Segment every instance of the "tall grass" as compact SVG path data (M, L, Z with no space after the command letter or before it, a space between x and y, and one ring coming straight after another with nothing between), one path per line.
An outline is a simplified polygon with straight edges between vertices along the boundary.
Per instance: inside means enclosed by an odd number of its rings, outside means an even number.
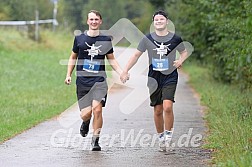
M60 65L59 62L62 59L68 59L71 50L72 40L71 35L65 34L54 34L48 31L41 32L41 41L38 43L33 41L16 31L12 30L4 30L0 29L0 78L0 143L26 129L31 127L46 119L53 117L63 111L69 106L74 103L76 99L74 91L74 83L69 87L64 85L64 81L66 73L66 66Z
M203 105L207 106L206 115L206 119L208 123L209 129L209 135L207 139L205 147L209 148L213 150L213 160L212 162L218 166L237 166L246 167L252 165L252 98L252 94L251 90L247 90L247 92L241 92L237 86L233 85L228 85L215 81L210 77L210 73L209 69L201 67L195 63L186 63L188 64L184 67L185 71L189 73L190 77L190 83L199 93L201 97L201 101Z

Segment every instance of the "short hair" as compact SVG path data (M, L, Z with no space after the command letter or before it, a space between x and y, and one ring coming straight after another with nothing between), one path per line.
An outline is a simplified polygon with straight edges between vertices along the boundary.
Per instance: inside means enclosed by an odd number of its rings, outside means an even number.
M99 11L95 10L91 10L87 13L90 14L88 13L93 13L97 15L95 16L99 16L102 21L102 17ZM88 16L87 14L87 18L88 20Z
M152 20L154 20L154 17L157 15L162 15L167 19L168 19L168 15L165 11L161 10L157 10L153 15Z

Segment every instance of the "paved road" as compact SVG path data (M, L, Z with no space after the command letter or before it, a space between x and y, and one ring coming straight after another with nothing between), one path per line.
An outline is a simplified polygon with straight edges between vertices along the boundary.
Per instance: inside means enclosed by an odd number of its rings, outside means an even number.
M104 122L101 140L102 152L90 152L91 132L86 138L82 138L79 133L79 127L81 122L77 105L75 104L68 109L59 116L50 120L44 122L31 129L30 129L0 145L0 167L25 166L25 167L36 166L55 166L78 167L82 166L89 167L93 167L134 166L139 167L176 166L180 167L185 166L207 166L207 161L210 157L210 153L206 150L200 148L206 132L205 123L203 119L202 107L199 105L199 101L187 83L187 76L181 72L179 74L179 82L176 95L174 108L175 116L175 132L173 138L171 149L166 152L159 152L155 132L152 109L149 105L149 99L145 97L147 90L144 83L144 78L138 75L147 71L139 71L144 60L140 60L140 67L134 67L136 72L132 72L131 79L127 84L123 85L111 78L109 82L111 86L108 97L107 105L104 109ZM117 48L115 53L119 55L120 64L124 63L121 59L133 52L131 50L125 50L122 48Z

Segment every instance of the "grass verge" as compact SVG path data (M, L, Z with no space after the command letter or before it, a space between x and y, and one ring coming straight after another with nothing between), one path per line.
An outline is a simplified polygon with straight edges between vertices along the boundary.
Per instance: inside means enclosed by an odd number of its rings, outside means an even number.
M209 134L207 138L205 147L213 150L213 158L212 163L218 166L251 166L252 162L252 94L251 90L247 90L247 92L241 92L238 87L221 83L214 80L210 77L210 69L204 68L192 62L188 62L183 68L190 76L190 83L196 90L200 95L201 99L201 103L208 108L206 111L206 119L208 123L209 129Z
M17 31L4 29L0 29L1 38L0 39L0 55L1 59L0 64L1 69L0 72L0 95L0 142L12 137L17 134L45 120L57 115L63 111L76 101L74 83L70 86L65 86L64 81L67 67L59 64L60 59L68 59L71 50L72 40L71 35L63 34L54 34L51 32L45 31L41 32L41 42L38 43L31 40Z

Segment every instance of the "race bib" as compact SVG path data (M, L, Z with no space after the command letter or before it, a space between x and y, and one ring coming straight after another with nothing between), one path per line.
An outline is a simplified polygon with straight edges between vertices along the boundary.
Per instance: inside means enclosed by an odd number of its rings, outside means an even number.
M83 70L94 73L98 73L100 68L100 62L98 61L93 61L86 59L84 61Z
M152 62L153 70L158 71L162 71L170 69L169 68L168 58L166 59L158 59L152 58Z

